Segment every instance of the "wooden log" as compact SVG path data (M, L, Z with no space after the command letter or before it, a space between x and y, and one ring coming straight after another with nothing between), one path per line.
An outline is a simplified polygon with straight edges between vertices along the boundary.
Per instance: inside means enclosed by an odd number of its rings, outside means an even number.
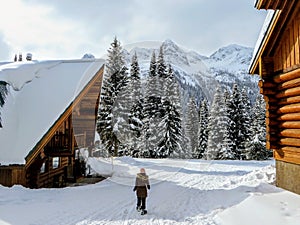
M281 122L278 127L284 129L300 129L300 121L283 121L285 122Z
M277 104L276 104L269 102L267 103L266 104L266 109L272 111L276 111L278 108Z
M296 120L300 121L300 113L291 113L287 114L279 115L277 119L279 121L298 121Z
M266 138L267 141L275 143L276 142L280 139L277 138L277 135L273 134L271 134L267 133Z
M268 88L272 89L277 88L277 84L275 83L271 83L273 82L267 81L259 80L258 85L259 87L264 88Z
M274 77L274 81L277 83L282 83L286 81L288 81L298 78L300 78L300 68L298 68L294 70L286 73L277 75Z
M281 148L282 151L287 152L299 153L300 155L300 148L299 147L295 147L285 146Z
M300 22L299 24L300 19L298 16L294 21L294 32L295 48L295 64L300 64L300 51L299 53L300 49Z
M280 123L276 120L271 118L266 118L266 125L269 126L278 126L279 124Z
M277 114L275 110L275 112L270 110L267 110L266 113L266 118L277 118L278 114Z
M299 96L300 94L300 87L293 87L295 88L286 89L288 90L281 91L277 94L274 96L277 98L283 98L295 96Z
M278 102L278 105L286 105L291 104L300 103L300 96L293 96L295 97L290 97L282 99L281 98Z
M285 146L275 150L274 153L274 158L277 160L279 160L292 163L299 164L300 164L300 152L298 147Z
M279 100L273 97L264 95L264 99L266 103L277 103L278 101Z
M267 95L275 95L279 92L276 92L276 90L267 88L260 88L260 94Z
M298 138L281 138L278 142L279 145L285 146L289 146L300 147L300 139Z
M300 138L300 129L285 129L278 132L278 134L279 136L284 137L299 138Z
M283 106L278 108L277 113L279 114L292 113L296 113L300 112L300 103L295 103L297 104L292 104Z
M300 78L298 78L288 81L282 83L278 85L277 89L280 90L288 89L291 88L300 86Z

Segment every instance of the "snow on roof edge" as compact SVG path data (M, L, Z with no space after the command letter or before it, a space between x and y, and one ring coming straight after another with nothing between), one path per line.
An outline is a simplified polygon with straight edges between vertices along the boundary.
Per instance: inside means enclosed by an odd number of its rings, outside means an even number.
M252 58L248 69L249 73L250 74L254 74L254 72L253 70L255 65L254 65L262 51L262 45L265 41L270 33L271 24L272 24L276 16L278 11L270 10L269 10L262 27L258 38L254 49Z

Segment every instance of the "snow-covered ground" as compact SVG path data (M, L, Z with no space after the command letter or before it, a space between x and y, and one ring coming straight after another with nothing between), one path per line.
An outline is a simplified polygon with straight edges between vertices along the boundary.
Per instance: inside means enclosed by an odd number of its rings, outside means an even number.
M81 225L112 224L216 224L224 225L245 224L257 225L264 224L280 225L299 224L300 218L300 196L278 188L272 185L275 178L274 161L213 161L160 159L162 160L134 159L127 157L123 157L112 160L89 158L88 162L91 166L93 172L113 175L105 180L96 184L58 189L42 189L32 190L17 186L10 188L0 186L0 225L7 225L65 225L72 224ZM135 210L136 198L133 189L136 174L143 166L150 177L151 187L147 201L148 214L142 216Z

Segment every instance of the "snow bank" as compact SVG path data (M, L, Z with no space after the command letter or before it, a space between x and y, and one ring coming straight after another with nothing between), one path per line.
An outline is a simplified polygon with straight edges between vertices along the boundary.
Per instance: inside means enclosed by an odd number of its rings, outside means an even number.
M89 158L88 162L94 170L100 173L105 172L113 172L112 176L97 184L59 189L42 189L32 190L17 186L10 188L0 187L0 224L19 225L39 224L48 225L62 224L67 225L117 224L122 225L126 224L139 225L143 224L186 225L223 225L248 224L263 225L267 224L278 225L294 225L299 223L300 211L300 196L291 193L271 185L274 181L275 169L273 160L267 161L215 161L193 160L178 160L166 159L162 160L148 159L135 159L127 157L113 159L113 164L111 159L103 159ZM135 210L136 202L136 195L133 189L136 174L141 167L145 167L150 179L151 188L147 200L148 215L142 216Z
M230 208L225 210L216 216L215 221L216 219L217 224L224 225L240 225L242 220L244 225L254 225L252 224L261 225L267 224L290 225L294 225L299 224L300 218L300 196L286 191L280 191L274 187L269 190L272 193L257 193L253 194L248 198L239 204Z

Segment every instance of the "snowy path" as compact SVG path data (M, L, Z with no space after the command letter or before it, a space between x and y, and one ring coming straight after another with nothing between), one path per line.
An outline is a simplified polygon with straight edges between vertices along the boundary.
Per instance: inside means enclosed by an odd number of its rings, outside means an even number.
M114 160L114 171L113 176L99 183L92 185L59 189L46 189L32 190L17 186L10 188L0 187L0 225L65 225L134 224L232 224L232 213L225 213L240 204L257 197L283 193L283 191L269 184L274 181L274 170L273 161L259 162L227 161L215 161L211 162L198 160L153 160L133 159L124 157ZM133 188L136 173L140 167L145 167L150 178L151 188L147 202L147 207L149 214L143 216L135 211L136 197ZM111 173L111 165L104 160L90 159L89 162L95 171ZM293 224L294 219L300 220L300 204L296 205L287 216L292 222L287 224ZM286 211L288 207L288 201L285 208L278 202L278 210ZM296 195L295 201L300 203L300 198Z

